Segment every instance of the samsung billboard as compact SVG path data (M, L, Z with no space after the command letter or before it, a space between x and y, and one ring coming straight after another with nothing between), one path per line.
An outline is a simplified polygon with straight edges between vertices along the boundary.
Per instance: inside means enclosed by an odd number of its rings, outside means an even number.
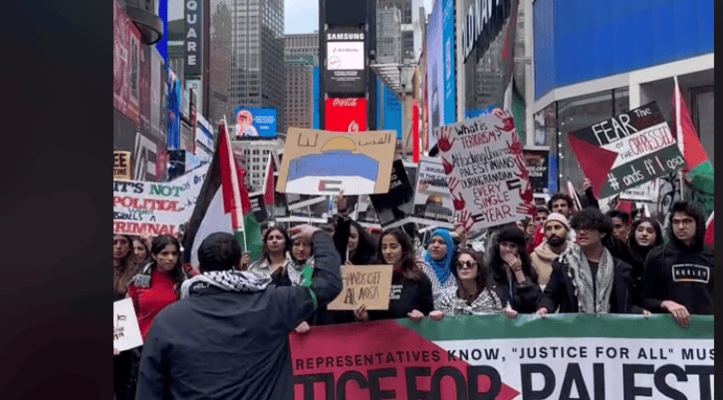
M342 94L353 94L364 93L366 80L364 73L366 61L365 44L365 32L361 29L349 27L329 29L326 33L326 50L325 89L327 93Z

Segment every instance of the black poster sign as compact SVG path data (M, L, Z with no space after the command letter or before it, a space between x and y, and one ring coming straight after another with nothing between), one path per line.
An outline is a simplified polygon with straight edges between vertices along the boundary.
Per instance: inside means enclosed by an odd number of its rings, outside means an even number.
M546 194L550 191L548 190L549 168L549 150L523 150L523 155L525 160L525 164L529 174L534 193L539 194Z
M407 217L411 213L414 199L414 191L401 160L395 160L392 165L392 173L390 183L390 191L385 194L369 195L379 220L380 224L384 227Z

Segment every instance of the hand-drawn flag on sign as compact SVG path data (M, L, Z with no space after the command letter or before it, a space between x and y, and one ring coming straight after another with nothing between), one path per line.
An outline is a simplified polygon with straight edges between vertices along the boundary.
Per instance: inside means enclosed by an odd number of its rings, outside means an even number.
M228 232L236 235L243 250L249 252L252 260L257 260L261 256L263 249L260 227L253 214L248 192L244 184L243 179L245 172L234 157L225 121L221 124L215 152L190 221L184 242L184 261L191 263L194 267L198 267L198 249L202 241L210 234L216 232Z
M676 139L658 108L654 102L569 134L568 141L586 177L591 180L593 192L598 199L610 196L681 169L685 163L676 143Z

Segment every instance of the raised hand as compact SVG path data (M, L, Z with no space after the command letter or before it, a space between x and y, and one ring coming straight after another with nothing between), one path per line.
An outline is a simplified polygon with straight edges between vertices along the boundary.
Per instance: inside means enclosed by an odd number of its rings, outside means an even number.
M464 210L466 203L460 191L456 194L460 197L458 199L453 193L452 196L453 204L456 211Z
M451 134L451 127L441 127L439 132L439 136L437 141L439 150L446 153L450 150L453 144L455 139L450 140Z
M450 178L448 186L450 191L451 192L455 191L458 186L459 186L460 182L457 178L453 177L451 178Z
M444 158L442 156L442 163L446 174L448 175L452 172L454 168L454 164L453 164L449 162Z

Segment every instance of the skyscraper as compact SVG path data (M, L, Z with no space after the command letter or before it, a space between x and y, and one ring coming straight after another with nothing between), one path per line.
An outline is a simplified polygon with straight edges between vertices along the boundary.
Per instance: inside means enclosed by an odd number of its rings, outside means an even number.
M233 31L231 37L232 44L231 75L231 88L230 93L231 107L234 111L238 107L275 108L278 113L278 127L286 126L284 97L285 93L284 32L284 0L234 0L231 10Z
M402 48L401 11L395 7L387 7L385 8L377 8L377 62L381 64L402 64Z
M314 70L319 64L319 36L316 32L311 34L300 34L286 35L285 42L286 74L286 126L280 127L281 131L286 132L289 127L314 128Z

